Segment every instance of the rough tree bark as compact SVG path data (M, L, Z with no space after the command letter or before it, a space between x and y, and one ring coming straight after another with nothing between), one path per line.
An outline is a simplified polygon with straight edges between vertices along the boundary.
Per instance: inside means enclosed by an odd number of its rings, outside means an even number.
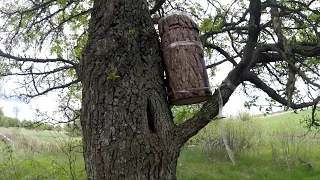
M311 15L317 15L317 10L310 9L310 5L296 1L297 8L273 1L250 0L249 7L236 22L227 23L228 16L224 16L221 30L205 31L200 38L204 46L217 51L226 58L207 67L220 64L229 60L234 66L220 86L203 106L200 112L180 125L174 125L167 99L163 77L163 61L158 38L150 15L155 12L167 1L163 0L154 0L154 6L149 12L147 0L94 0L94 7L78 13L79 2L71 0L56 4L56 0L36 3L22 4L13 9L2 7L1 16L6 18L3 29L8 32L8 37L3 41L5 46L11 44L13 48L5 48L10 51L17 47L24 48L25 44L41 48L42 43L38 44L38 40L44 42L63 32L64 26L74 25L74 21L80 21L80 26L86 18L79 17L91 12L88 40L79 65L76 61L59 58L49 59L42 59L17 56L0 51L0 56L11 60L3 62L4 70L0 76L23 76L22 86L24 91L17 96L28 99L43 95L51 91L72 87L78 87L77 83L81 80L83 90L81 116L84 139L84 155L88 179L176 179L176 167L180 146L216 117L219 111L219 103L225 104L238 85L245 81L249 81L282 105L289 106L293 109L298 109L311 106L315 109L320 100L320 95L308 102L295 103L290 99L293 89L287 99L283 97L259 77L254 70L258 68L269 65L274 62L286 62L291 70L291 74L299 76L312 89L320 86L313 78L309 78L306 73L311 72L317 74L316 70L305 64L310 59L305 57L315 58L320 56L320 48L315 20L311 20ZM296 31L301 29L309 32L309 27L313 29L313 33L302 36L301 40L308 36L308 40L295 43L294 38L288 43L281 43L281 32L274 29L277 33L279 41L275 44L264 44L264 34L258 44L259 31L269 29L270 22L281 25L280 21L270 21L260 24L261 12L268 8L278 8L286 14L290 13L298 15L293 17L285 16L288 21L295 20L298 25ZM244 48L240 51L234 48L237 56L232 56L220 47L210 42L211 36L215 37L217 33L231 33L230 37L237 34L247 38ZM55 79L56 75L69 78L71 69L76 71L79 78L66 83L64 78L59 82ZM296 64L304 68L300 70L291 59L291 52L297 55ZM42 71L28 64L46 64ZM306 27L299 27L304 20L308 21ZM48 71L47 66L51 68L54 64L58 66L52 70ZM67 15L66 19L60 20L60 15ZM270 73L270 77L274 77L273 71L266 70ZM314 110L311 125L318 125L314 123ZM38 33L38 29L44 25L43 31ZM12 73L7 67L15 67ZM56 11L51 13L51 7L55 7ZM246 21L247 14L250 14L250 20ZM234 59L241 56L241 62ZM306 14L300 14L301 8ZM304 73L305 68L309 68L308 72ZM37 83L26 83L30 80ZM42 34L48 34L43 39ZM36 36L30 39L29 35ZM21 46L15 44L22 42ZM32 39L35 43L28 42ZM222 18L217 16L216 20Z
M253 57L253 51L258 38L261 9L261 2L257 0L251 0L250 5L249 36L241 62L231 71L220 87L220 91L216 91L197 115L180 125L174 125L167 99L163 79L163 61L158 38L145 0L95 0L90 22L88 42L83 53L82 61L79 72L83 87L83 91L81 115L81 124L83 129L84 143L84 157L88 179L176 179L176 166L180 148L185 142L213 119L219 113L219 101L226 103L237 86L243 81L242 76L249 70Z
M179 154L179 144L175 143L172 136L172 130L174 126L167 101L163 77L163 65L158 38L145 0L95 0L89 30L89 40L84 52L81 68L83 91L82 111L81 120L84 138L84 147L87 176L92 179L175 179L176 165Z

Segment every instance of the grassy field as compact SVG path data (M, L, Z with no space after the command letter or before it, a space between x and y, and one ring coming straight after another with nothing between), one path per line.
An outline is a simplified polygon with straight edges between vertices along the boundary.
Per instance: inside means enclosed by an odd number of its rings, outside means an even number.
M224 126L228 143L235 155L236 164L233 166L223 145L219 127L217 122L213 122L191 139L189 144L192 148L182 150L178 167L178 175L179 179L268 179L289 179L320 179L320 139L314 138L315 132L308 133L304 123L300 120L310 114L310 110L296 114L291 112L272 116L262 116L248 121L230 120L224 120ZM312 167L310 167L305 163L309 163ZM301 158L304 162L298 160Z
M177 176L179 180L244 179L268 179L273 180L298 179L313 180L320 179L320 139L314 138L315 132L305 135L307 131L303 124L299 121L311 112L301 112L298 114L289 113L272 116L259 117L246 121L229 119L223 121L224 129L229 146L233 151L236 163L233 165L224 147L218 122L212 122L189 141L181 151L177 169ZM84 165L81 153L69 150L81 151L79 144L79 138L70 138L63 133L58 133L47 131L33 131L21 129L10 129L0 128L0 133L4 133L12 137L15 141L12 149L7 145L2 143L0 151L0 179L62 179L85 179Z
M44 131L29 130L21 128L17 128L11 127L13 128L8 128L0 127L0 133L4 134L8 134L10 136L14 136L12 137L18 136L35 139L35 140L44 141L54 141L58 140L69 139L69 136L66 135L65 132L49 131L46 130Z

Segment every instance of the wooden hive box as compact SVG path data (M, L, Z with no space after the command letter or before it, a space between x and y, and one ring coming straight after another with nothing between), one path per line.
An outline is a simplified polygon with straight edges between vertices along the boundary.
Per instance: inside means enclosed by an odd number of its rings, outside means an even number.
M187 14L178 12L164 17L159 22L159 30L163 54L166 66L166 74L168 82L168 94L169 102L174 105L187 105L202 102L206 100L211 96L211 92L207 73L204 60L204 54L202 45L199 39L199 29L197 25Z

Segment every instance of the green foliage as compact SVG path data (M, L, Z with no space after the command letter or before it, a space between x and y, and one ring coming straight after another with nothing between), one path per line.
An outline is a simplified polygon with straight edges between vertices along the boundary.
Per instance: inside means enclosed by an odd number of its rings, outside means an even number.
M1 116L0 121L0 127L19 127L20 123L21 122L17 119L3 116Z
M236 164L234 167L228 158L219 133L219 129L216 122L211 123L197 135L190 140L197 139L193 144L189 142L186 146L182 148L177 165L177 178L182 180L195 179L207 180L216 179L250 179L254 180L259 179L319 179L320 172L318 167L320 167L318 149L320 148L318 139L314 139L312 133L305 136L300 136L305 129L298 119L311 112L306 111L299 114L287 113L275 116L250 117L249 121L242 121L238 119L223 120L229 144L235 153ZM5 144L0 144L0 171L1 175L0 179L84 179L85 175L83 156L79 153L81 148L74 148L82 146L82 140L78 139L57 139L53 136L40 140L43 135L44 131L30 131L20 135L27 138L22 139L18 139L13 148ZM304 164L300 164L296 157L297 156L311 164L314 168L313 170ZM6 129L0 129L2 133ZM37 137L38 141L33 140Z
M75 120L74 122L66 124L63 129L63 130L67 132L67 135L73 137L78 137L82 136L82 132L81 127L80 120Z
M55 45L51 47L50 52L51 55L55 54L57 57L63 57L63 48L61 46L62 41L60 40L56 40L54 44Z
M109 71L111 72L107 73L107 79L110 80L114 81L118 78L121 77L117 75L117 69L118 68L114 67Z
M251 100L250 101L246 101L244 105L244 107L245 107L249 109L252 107L256 107L257 105L257 103L259 96L253 96Z
M174 121L176 124L180 124L182 123L189 118L190 118L194 115L200 110L201 106L200 104L196 104L196 105L176 106L173 106L171 110L172 110L173 113Z
M43 8L32 8L39 2L29 1L7 1L0 5L0 15L3 20L0 25L2 32L8 32L2 42L7 53L15 49L21 49L20 57L26 57L29 51L35 49L40 52L46 46L52 56L68 59L73 63L79 63L83 48L88 40L88 22L90 9L92 6L93 0L77 1L58 0L54 1L43 1ZM167 11L169 7L190 12L200 25L200 35L210 32L204 42L216 45L226 50L230 57L243 57L243 48L247 40L248 35L247 26L248 14L244 14L247 10L247 2L242 0L233 2L229 5L222 5L218 2L210 2L213 13L207 14L208 9L203 7L198 2L176 1L165 2L163 10ZM277 131L268 129L257 121L253 121L249 114L245 113L238 116L241 121L232 119L225 121L227 135L231 148L237 152L256 150L262 155L264 150L272 152L274 158L284 157L286 166L292 166L291 158L298 154L299 146L304 145L296 141L294 136L298 131L291 129L281 129ZM279 6L287 6L280 11L284 14L282 18L286 28L283 32L288 38L292 46L299 42L319 42L319 36L312 26L318 27L319 14L315 11L311 11L300 3L281 0ZM211 123L207 128L200 132L198 136L191 139L188 144L207 147L208 152L215 149L221 150L222 142L214 129L219 129L215 123ZM50 130L57 129L61 130L60 126L55 127L46 123L34 123L30 121L19 121L13 118L7 118L2 116L0 120L0 126L11 127L37 128L39 130ZM45 84L55 84L59 85L70 79L77 79L76 68L73 67L50 76L44 75L38 83L40 87ZM261 33L258 44L263 45L267 42L278 43L272 41L279 38L273 37L274 33L270 27L269 7L262 10L262 17L261 28L266 27ZM174 121L178 124L183 122L199 111L200 106L182 106L173 108ZM207 179L243 179L254 173L247 171L243 174L241 172L231 173L225 169L221 168L221 172L227 172L227 177L212 177L210 173L189 176L182 179ZM3 73L19 71L23 68L27 73L33 69L33 64L27 63L24 68L22 63L1 60L0 72ZM304 61L307 66L302 63L298 64L300 69L308 71L312 75L311 79L315 81L320 79L317 74L312 72L319 64L319 58L310 58ZM65 97L78 102L82 99L81 92L81 85L77 84L70 87ZM81 135L81 130L79 120L67 125L63 128L72 137ZM285 77L288 63L269 63L277 74ZM106 79L114 81L119 77L117 67L112 67L106 74ZM258 97L254 95L251 101L246 102L245 106L249 109L254 106L258 106ZM217 49L210 49L206 48L205 51L209 58L217 54L219 60L222 52L216 52ZM265 78L265 69L260 66L251 70ZM51 161L50 168L54 175L60 172L55 161ZM267 173L253 179L275 178L272 173ZM37 174L27 178L34 179L45 179L50 177ZM276 102L271 99L266 99L271 105L264 110L268 113L272 111L272 104ZM65 63L58 62L47 66L61 68L60 65ZM13 173L19 178L23 171L19 169ZM137 32L133 29L129 29L129 34L133 35ZM299 62L306 57L296 56ZM266 128L270 134L269 139L265 132ZM76 142L72 145L81 145L80 141ZM215 151L216 155L221 155L220 151ZM77 117L72 110L72 117ZM54 180L62 177L53 176ZM282 90L283 86L275 90ZM293 124L286 124L287 128ZM27 90L34 91L33 87ZM11 178L10 175L2 177ZM210 167L210 172L215 172ZM293 9L297 14L289 10ZM278 142L274 139L279 137ZM308 5L308 1L303 1ZM212 68L213 73L216 68ZM234 167L229 169L236 170ZM272 51L276 53L277 49ZM271 144L271 148L267 144Z
M299 121L302 117L310 113L310 111L303 111L299 114L288 112L281 115L252 117L247 121L242 121L238 119L228 119L223 121L229 145L235 154L236 160L236 165L232 166L225 149L217 122L213 122L208 125L195 136L191 138L182 151L179 160L177 174L180 179L196 179L200 177L203 179L281 179L285 177L289 179L301 179L306 178L315 179L319 178L319 170L320 164L317 159L320 158L318 151L319 147L319 139L314 139L314 133L304 135L307 130ZM298 157L311 164L314 169L312 169L305 164L300 164Z
M134 35L136 33L135 29L130 29L129 32L129 34Z
M17 83L24 84L22 81L28 78L33 79L34 83L41 86L38 90L44 90L53 86L60 86L68 83L68 81L77 79L76 68L74 64L79 63L83 48L87 42L88 38L88 23L90 16L90 9L93 3L93 0L77 1L58 0L60 1L43 1L39 2L25 1L5 1L0 4L0 26L1 32L7 32L5 38L1 38L0 44L2 45L0 49L7 53L13 54L18 57L29 58L31 54L37 58L50 55L50 58L62 58L72 63L63 63L59 61L55 62L45 62L40 64L29 62L19 62L3 58L0 59L0 74L9 74L13 72L22 72L27 74ZM78 84L71 84L70 93L64 92L68 94L68 98L79 102L81 91L81 87L71 88L74 86L78 86ZM36 92L31 87L26 85L23 91L27 94L33 94ZM39 74L35 76L29 72L47 71L48 73ZM23 97L17 94L13 94L29 100L31 97ZM66 98L63 95L61 99Z
M211 16L210 16L206 18L203 18L202 22L200 26L200 28L199 26L201 32L213 31L217 32L221 31L221 25L223 22L223 18L218 18L214 20L215 19Z
M3 115L4 116L3 108L1 106L0 111L0 119Z
M48 123L42 122L37 122L25 120L21 121L19 119L7 117L2 115L0 115L0 127L11 127L22 128L29 129L46 130L55 130L56 128L54 125ZM61 126L60 129L57 125L58 130L59 128L61 131Z
M247 121L252 120L252 115L251 117L250 113L246 112L239 112L237 116L236 115L236 119L238 119L242 121Z

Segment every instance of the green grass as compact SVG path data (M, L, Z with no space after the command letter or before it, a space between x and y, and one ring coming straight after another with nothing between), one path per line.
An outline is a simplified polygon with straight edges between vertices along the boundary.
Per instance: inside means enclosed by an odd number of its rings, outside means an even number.
M70 137L66 135L67 134L63 131L58 132L56 131L52 131L44 130L46 131L29 130L22 128L16 128L12 127L8 128L0 127L0 133L12 135L12 136L19 135L24 137L28 139L29 138L30 138L43 141L54 141L58 140L69 139Z
M314 134L309 133L307 136L303 136L306 131L304 124L300 124L300 119L311 112L308 111L297 114L288 113L275 116L257 117L249 121L231 120L224 120L224 124L226 135L230 146L235 154L236 165L233 165L230 161L223 145L219 127L217 122L212 122L195 136L182 148L177 167L177 179L184 180L239 179L250 179L254 180L259 179L282 180L290 179L305 180L313 180L320 179L320 143L319 139L312 138ZM82 154L73 152L68 153L68 144L73 141L61 141L62 138L70 139L62 133L52 136L53 132L45 131L32 131L23 129L5 128L0 128L1 133L13 134L26 137L24 141L19 141L22 145L25 140L38 150L36 152L28 150L27 145L12 148L14 149L11 157L10 150L6 149L4 144L0 145L2 147L0 159L0 180L11 179L74 179L85 179L84 164ZM312 165L314 169L310 169L306 164L299 164L298 157L306 161ZM53 143L61 143L57 148L44 148L42 143L46 142L45 147L58 145ZM36 141L30 141L30 139L36 139Z
M223 145L220 129L217 122L212 122L195 136L190 139L187 146L195 145L195 147L188 149L183 149L180 156L177 175L179 179L320 179L320 140L313 138L314 133L311 132L304 136L307 131L305 124L301 123L301 119L310 114L310 111L305 111L298 114L288 113L274 116L258 117L248 121L230 120L223 120L227 139L231 148L235 154L236 165L233 166ZM305 160L313 166L313 170L309 168L304 164L299 164L298 158Z
M57 179L61 180L66 179L78 179L80 180L85 179L84 162L81 154L74 153L70 156L62 154L56 155L32 154L21 154L17 155L7 162L3 162L0 168L0 180L13 179L37 179Z
M286 179L290 180L295 179L320 179L320 164L317 160L311 161L312 165L316 168L313 170L310 169L303 164L296 164L290 168L285 167L278 163L270 159L267 154L257 157L237 156L237 161L235 166L230 162L226 159L222 160L217 160L213 154L211 157L204 155L200 149L182 149L177 169L177 175L178 179L189 180L198 179L202 180L221 179L253 179L251 180L264 179L277 180Z

